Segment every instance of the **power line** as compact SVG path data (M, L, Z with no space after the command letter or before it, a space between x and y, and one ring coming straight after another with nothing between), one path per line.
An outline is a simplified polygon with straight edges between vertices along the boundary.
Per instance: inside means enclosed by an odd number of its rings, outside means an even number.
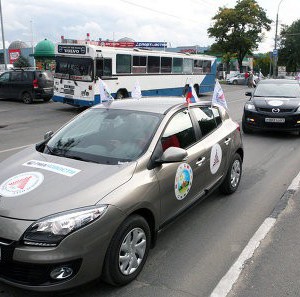
M156 13L164 15L178 19L180 19L179 17L174 15L170 14L157 10L153 9L149 7L134 3L130 1L126 0L119 0L121 1L131 5L145 9Z

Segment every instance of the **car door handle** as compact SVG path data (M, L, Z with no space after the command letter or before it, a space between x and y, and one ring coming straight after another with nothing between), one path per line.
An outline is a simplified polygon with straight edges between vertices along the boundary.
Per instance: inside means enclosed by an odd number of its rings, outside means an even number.
M231 138L227 138L224 142L227 146L231 140Z
M196 163L196 165L200 166L198 167L202 166L202 165L206 158L204 157L200 158Z

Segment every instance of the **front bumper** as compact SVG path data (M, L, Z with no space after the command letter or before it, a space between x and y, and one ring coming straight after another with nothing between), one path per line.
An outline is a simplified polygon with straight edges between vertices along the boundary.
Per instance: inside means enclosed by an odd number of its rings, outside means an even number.
M293 112L285 113L260 112L254 111L244 110L243 120L243 124L250 129L254 130L275 131L300 131L300 113Z
M42 291L48 291L65 290L83 284L100 277L102 273L102 267L105 257L106 251L113 235L118 227L125 218L123 213L115 207L110 206L101 218L81 229L69 235L56 247L50 247L26 246L19 240L4 239L0 233L0 246L1 250L0 271L0 280L8 284L29 290ZM73 273L68 277L64 279L54 279L50 275L53 270L62 268L65 267L72 269ZM15 220L0 217L0 224L5 223L7 229L11 225L16 225ZM13 224L9 223L14 220Z

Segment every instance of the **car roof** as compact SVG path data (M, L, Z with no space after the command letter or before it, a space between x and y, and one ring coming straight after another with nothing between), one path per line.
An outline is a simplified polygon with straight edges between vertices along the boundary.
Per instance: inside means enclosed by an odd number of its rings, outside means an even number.
M139 111L150 112L164 114L169 110L173 108L175 109L179 109L187 106L185 97L143 97L140 99L134 99L130 98L121 100L115 100L110 103L109 108L116 109L134 110ZM203 101L195 103L191 103L190 106L200 105L205 106L210 106L212 102L208 101ZM107 108L107 105L100 104L93 107L94 108Z
M300 83L296 80L286 79L264 79L266 80L262 80L258 83L261 84L298 84Z

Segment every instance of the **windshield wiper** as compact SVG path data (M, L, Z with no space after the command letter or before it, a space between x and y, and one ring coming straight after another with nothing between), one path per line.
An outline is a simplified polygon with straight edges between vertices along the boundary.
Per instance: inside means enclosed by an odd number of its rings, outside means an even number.
M63 157L64 157L76 160L87 162L94 163L98 163L96 162L91 160L85 159L81 157L73 155L68 155L64 154Z

